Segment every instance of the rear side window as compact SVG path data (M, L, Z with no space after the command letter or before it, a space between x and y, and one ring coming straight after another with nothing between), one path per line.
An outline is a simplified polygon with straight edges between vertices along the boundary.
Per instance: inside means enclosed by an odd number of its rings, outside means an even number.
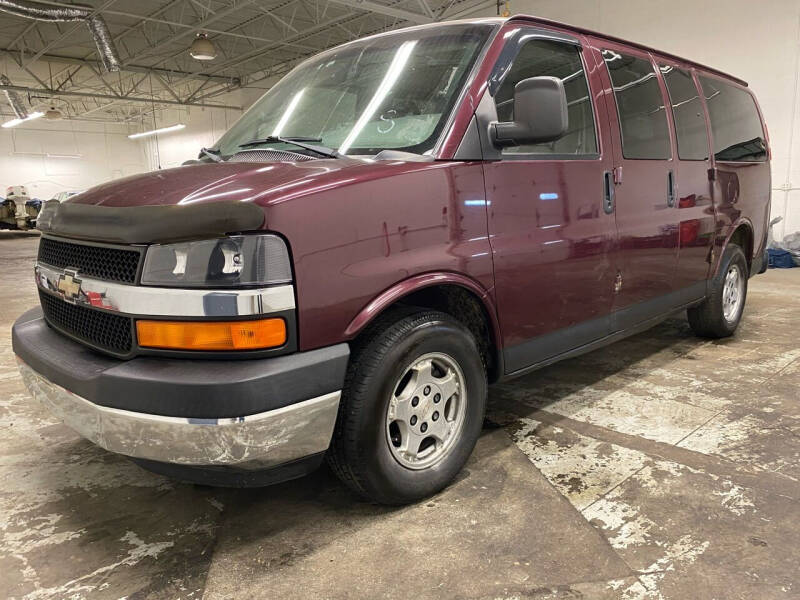
M603 56L609 71L614 91L620 121L623 155L627 159L669 159L671 155L669 129L662 95L655 70L649 61L635 57L623 55L614 51L604 50Z
M757 111L754 99L747 91L716 79L701 76L700 80L707 103L711 125L715 158L720 161L751 162L765 161L767 157L767 147L762 124Z
M513 121L513 106L514 88L519 81L532 77L543 76L557 77L563 81L568 105L568 132L556 141L504 149L504 154L517 154L522 153L556 155L592 155L598 152L593 111L586 76L578 48L569 44L544 40L533 40L523 45L494 97L499 122Z
M676 130L679 159L684 160L697 160L702 161L708 159L708 138L704 112L698 90L690 73L684 70L671 66L660 66L668 91Z

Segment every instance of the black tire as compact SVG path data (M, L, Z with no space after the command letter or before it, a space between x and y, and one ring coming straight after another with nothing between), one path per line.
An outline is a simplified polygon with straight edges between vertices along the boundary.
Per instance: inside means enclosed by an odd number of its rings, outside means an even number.
M327 457L330 467L346 485L365 498L383 504L404 504L420 500L439 491L454 479L469 457L482 429L487 393L486 372L474 336L464 325L445 313L416 309L391 311L381 318L364 333L353 347L332 442ZM387 417L391 398L402 376L414 361L430 353L444 353L458 364L465 382L465 411L461 427L442 459L428 468L412 469L401 464L389 447L390 441L387 432Z
M725 249L717 275L709 283L709 294L703 303L687 310L688 321L696 335L709 338L723 338L733 335L741 319L745 304L749 274L748 266L744 253L740 247L733 243L729 243ZM738 269L742 284L741 299L735 312L726 319L724 307L725 279L732 268Z

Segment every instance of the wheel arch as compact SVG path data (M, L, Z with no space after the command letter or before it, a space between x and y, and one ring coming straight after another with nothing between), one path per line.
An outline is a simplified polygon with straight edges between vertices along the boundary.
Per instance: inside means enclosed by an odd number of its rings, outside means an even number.
M382 292L361 309L349 324L344 333L346 340L354 340L373 321L388 310L399 305L414 306L442 311L459 320L472 331L478 341L490 381L495 381L503 372L500 329L496 310L489 291L472 279L461 274L446 272L436 272L418 275L399 282Z
M749 272L752 268L754 248L754 229L752 223L747 219L741 218L730 225L728 233L716 257L714 266L711 277L716 277L719 271L723 254L730 243L735 243L740 246L745 254Z

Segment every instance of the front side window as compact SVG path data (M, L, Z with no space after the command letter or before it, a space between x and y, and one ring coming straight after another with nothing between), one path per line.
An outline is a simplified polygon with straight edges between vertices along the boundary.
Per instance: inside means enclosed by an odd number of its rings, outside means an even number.
M667 87L671 103L676 132L678 149L678 155L681 160L698 160L703 161L708 158L708 138L705 118L700 96L691 74L684 70L671 66L661 66L660 68Z
M300 65L269 90L215 145L223 157L235 154L243 143L269 136L305 138L344 154L373 155L385 149L423 153L433 149L473 65L481 49L494 29L493 24L473 24L448 25L369 38L348 44L310 59ZM294 152L296 147L286 146Z
M647 60L621 54L615 51L605 50L602 53L610 74L617 106L621 131L623 156L627 159L669 159L671 155L669 130L665 108L657 76L652 64Z
M566 134L557 140L550 142L503 149L503 154L585 155L597 154L598 150L592 105L586 77L580 55L580 49L570 44L545 40L533 40L523 45L494 97L499 122L514 121L513 109L514 87L522 80L533 77L544 76L558 77L564 84L568 107L568 129Z
M753 97L745 90L712 78L701 76L700 80L707 103L711 125L715 159L720 161L753 162L765 161L767 157L767 146L763 127Z

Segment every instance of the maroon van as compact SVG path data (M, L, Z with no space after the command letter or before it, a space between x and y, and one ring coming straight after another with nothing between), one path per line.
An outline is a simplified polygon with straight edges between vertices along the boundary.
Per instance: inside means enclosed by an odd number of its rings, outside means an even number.
M767 134L755 99L745 82L690 61L592 32L528 16L420 26L353 41L303 62L267 92L218 142L189 165L108 182L60 204L47 204L38 220L42 235L35 271L41 306L22 315L13 327L13 344L26 385L51 411L89 440L168 476L220 485L261 485L307 474L326 457L333 470L356 492L382 503L409 503L434 493L453 479L468 458L482 427L488 384L609 344L685 309L694 332L707 337L731 336L742 316L749 276L762 270L771 186Z

